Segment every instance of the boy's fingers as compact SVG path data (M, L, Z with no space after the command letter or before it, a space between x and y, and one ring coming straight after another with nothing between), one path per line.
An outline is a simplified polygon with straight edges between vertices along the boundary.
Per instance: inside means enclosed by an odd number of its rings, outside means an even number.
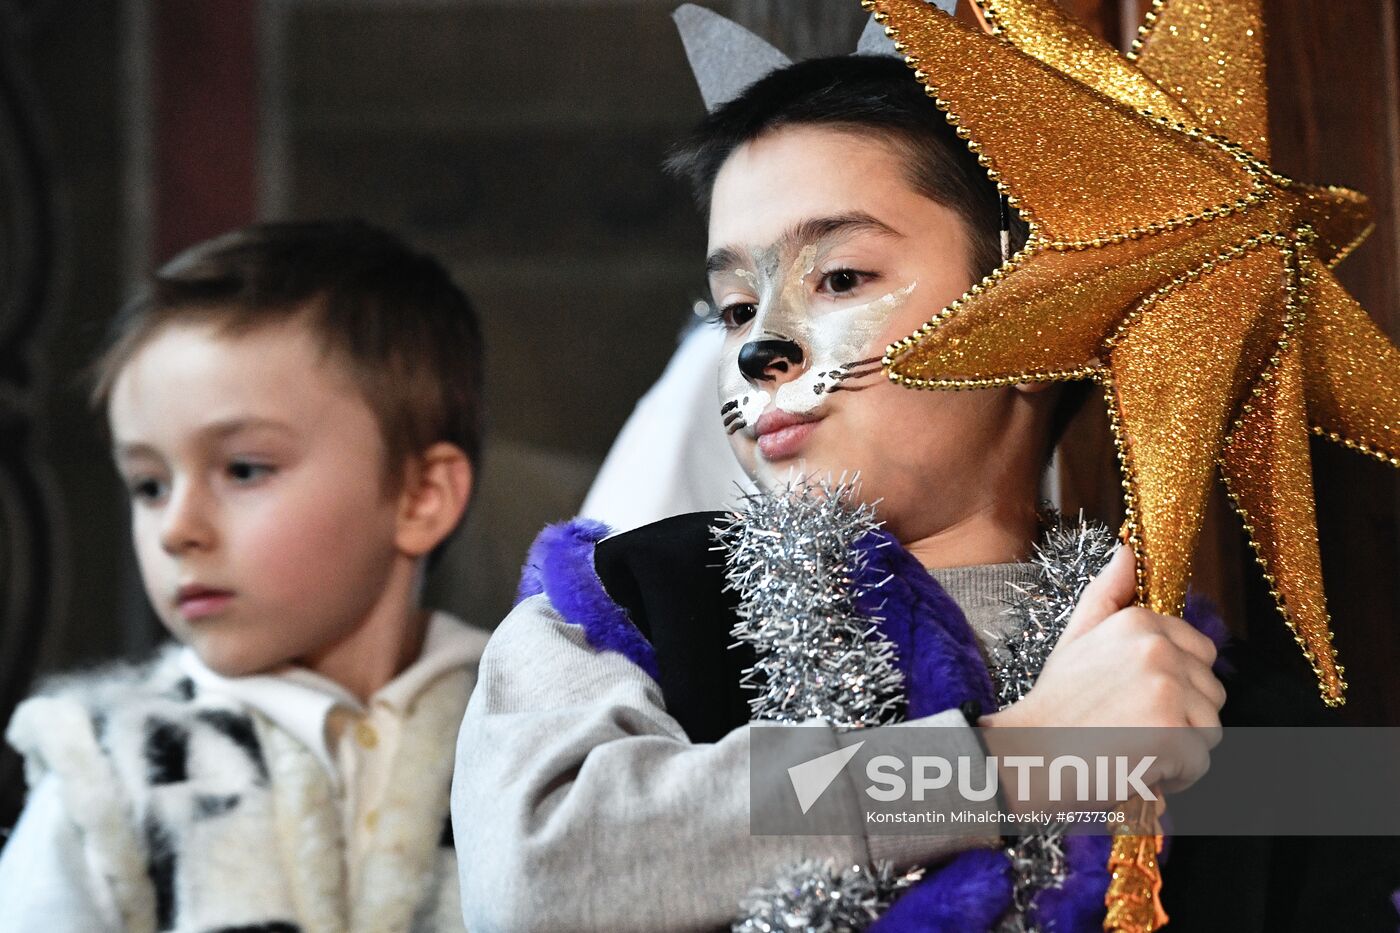
M1064 643L1080 636L1118 611L1131 605L1136 595L1137 583L1135 557L1130 547L1120 546L1105 568L1086 586L1059 643Z
M1194 735L1206 749L1212 748L1219 743L1222 733L1222 728L1219 716L1219 708L1214 702L1214 698L1194 691L1186 700L1185 707L1187 723Z
M1187 674L1193 688L1212 703L1217 711L1222 708L1227 698L1226 690L1217 677L1216 678L1209 668L1195 668Z
M1163 617L1164 621L1162 631L1176 646L1199 660L1207 666L1213 665L1217 657L1217 649L1211 639L1183 620L1173 617Z
M1204 747L1194 748L1182 759L1180 769L1173 779L1163 782L1163 790L1170 794L1179 793L1187 789L1207 773L1210 761L1209 752Z
M1209 726L1173 730L1168 759L1175 767L1174 773L1168 774L1162 784L1162 789L1170 793L1178 792L1189 787L1208 771L1213 737Z

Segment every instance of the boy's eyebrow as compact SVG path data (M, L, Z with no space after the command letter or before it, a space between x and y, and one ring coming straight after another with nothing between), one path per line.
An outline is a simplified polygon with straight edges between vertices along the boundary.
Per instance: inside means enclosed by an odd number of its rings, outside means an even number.
M732 269L740 265L742 261L739 251L731 247L724 247L715 251L708 256L705 264L707 278Z
M219 438L224 438L246 430L265 429L291 434L295 433L294 429L286 423L270 418L255 416L245 416L216 421L201 427L200 433L210 435Z
M854 211L823 217L806 219L796 224L785 233L780 241L780 245L788 247L806 246L839 233L871 232L883 236L902 238L903 234L872 215L862 211Z
M146 457L159 457L152 446L142 443L114 443L111 451L113 459L118 461Z
M264 429L286 434L295 434L295 430L289 425L274 419L255 416L231 418L213 422L200 428L199 434L220 440L247 430ZM143 456L159 456L156 448L149 444L138 442L134 443L117 443L113 445L112 454L115 459L125 459Z
M902 233L865 211L853 211L822 217L805 219L792 226L781 237L775 246L779 249L805 246L840 233L870 232L883 236L902 238ZM706 275L711 276L740 264L742 254L737 248L725 246L711 253L706 262Z

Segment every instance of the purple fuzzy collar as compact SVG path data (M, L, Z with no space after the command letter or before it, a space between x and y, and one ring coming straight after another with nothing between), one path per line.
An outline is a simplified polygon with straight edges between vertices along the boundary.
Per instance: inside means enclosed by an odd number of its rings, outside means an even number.
M516 603L543 592L564 619L583 628L589 644L598 651L612 651L622 654L655 680L659 680L659 670L654 649L621 608L608 595L594 568L594 548L612 529L600 522L579 518L571 521L547 526L538 536L527 556L517 594Z

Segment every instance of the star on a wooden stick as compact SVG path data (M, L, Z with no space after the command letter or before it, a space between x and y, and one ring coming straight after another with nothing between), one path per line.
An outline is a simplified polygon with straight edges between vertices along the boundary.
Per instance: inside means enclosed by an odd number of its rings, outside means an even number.
M1139 597L1157 611L1180 614L1208 493L1217 467L1243 520L1276 602L1317 675L1324 701L1340 706L1346 685L1334 651L1321 580L1308 436L1311 431L1400 466L1400 354L1330 272L1371 230L1366 199L1353 191L1295 183L1269 167L1261 0L1159 0L1127 58L1066 17L1051 0L976 0L994 35L979 33L919 0L862 0L885 26L920 81L1032 229L1026 248L915 333L889 348L884 363L892 380L914 388L971 388L1039 380L1094 379L1104 387L1119 456L1132 545L1139 556Z

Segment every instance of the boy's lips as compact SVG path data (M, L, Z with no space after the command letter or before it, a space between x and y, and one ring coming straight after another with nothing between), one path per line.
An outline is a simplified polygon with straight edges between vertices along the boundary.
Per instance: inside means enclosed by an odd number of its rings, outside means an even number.
M210 587L198 584L187 584L180 587L176 596L176 605L182 615L189 620L204 618L217 614L227 607L235 595L232 591Z
M823 416L817 415L799 415L780 410L775 410L762 415L754 425L758 448L767 461L779 460L796 455Z

